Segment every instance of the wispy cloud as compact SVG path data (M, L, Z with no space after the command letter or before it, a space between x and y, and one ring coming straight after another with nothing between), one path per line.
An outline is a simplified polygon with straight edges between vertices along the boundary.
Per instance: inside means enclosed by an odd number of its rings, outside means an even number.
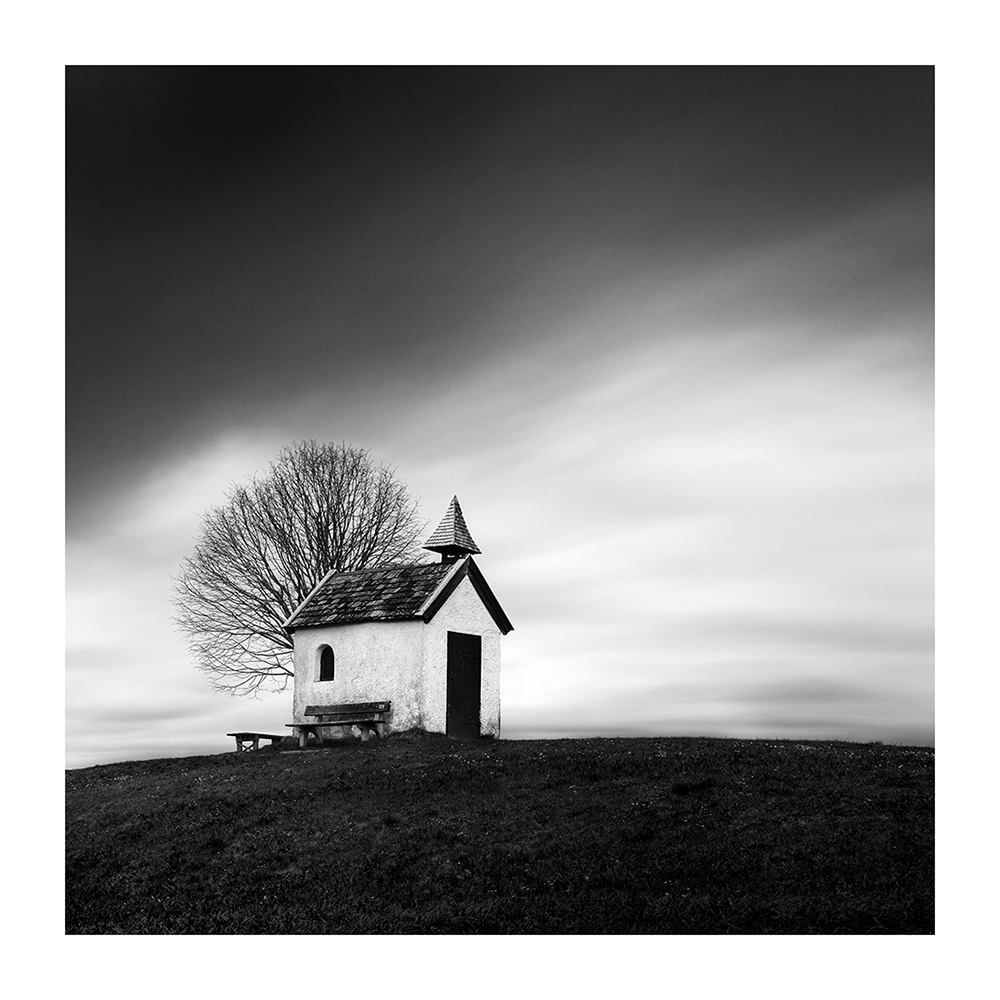
M882 72L875 106L851 96L870 92L866 72L809 72L790 90L782 73L733 72L504 75L500 90L483 89L484 118L457 119L401 166L306 155L325 133L304 117L283 133L291 151L252 160L235 179L240 196L210 197L220 164L244 163L222 155L174 215L153 209L148 226L111 222L72 256L70 308L78 335L69 550L68 746L72 762L226 746L225 731L284 725L288 697L236 702L209 691L170 624L170 579L193 544L201 514L293 440L350 441L399 469L433 523L458 493L490 582L516 627L503 641L503 723L506 736L629 732L933 739L932 448L933 189L928 78ZM350 179L357 199L339 196Z

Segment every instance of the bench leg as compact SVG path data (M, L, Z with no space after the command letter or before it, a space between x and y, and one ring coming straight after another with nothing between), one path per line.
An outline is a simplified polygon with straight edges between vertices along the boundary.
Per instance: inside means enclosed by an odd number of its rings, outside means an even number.
M308 736L308 731L304 728L299 728L298 730L299 748L304 750L307 746Z

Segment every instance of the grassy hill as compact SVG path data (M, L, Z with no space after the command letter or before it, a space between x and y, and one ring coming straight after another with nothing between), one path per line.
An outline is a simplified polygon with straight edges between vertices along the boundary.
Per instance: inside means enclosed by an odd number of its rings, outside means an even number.
M927 934L933 932L933 749L870 744L675 738L457 742L442 737L406 735L303 752L268 751L122 763L67 771L66 932L75 934L246 933L428 933Z

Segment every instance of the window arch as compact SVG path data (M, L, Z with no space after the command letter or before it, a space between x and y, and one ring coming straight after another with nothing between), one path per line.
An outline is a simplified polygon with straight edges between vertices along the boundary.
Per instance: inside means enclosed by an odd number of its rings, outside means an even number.
M327 645L320 646L319 675L319 681L332 681L334 678L335 660L333 651L331 647Z

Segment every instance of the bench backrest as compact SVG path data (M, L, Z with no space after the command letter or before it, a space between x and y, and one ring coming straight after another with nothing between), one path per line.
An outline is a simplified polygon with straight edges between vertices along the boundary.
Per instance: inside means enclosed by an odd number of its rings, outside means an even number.
M370 713L381 712L389 712L392 702L384 701L382 702L352 703L346 703L322 706L306 706L304 715L325 715Z

